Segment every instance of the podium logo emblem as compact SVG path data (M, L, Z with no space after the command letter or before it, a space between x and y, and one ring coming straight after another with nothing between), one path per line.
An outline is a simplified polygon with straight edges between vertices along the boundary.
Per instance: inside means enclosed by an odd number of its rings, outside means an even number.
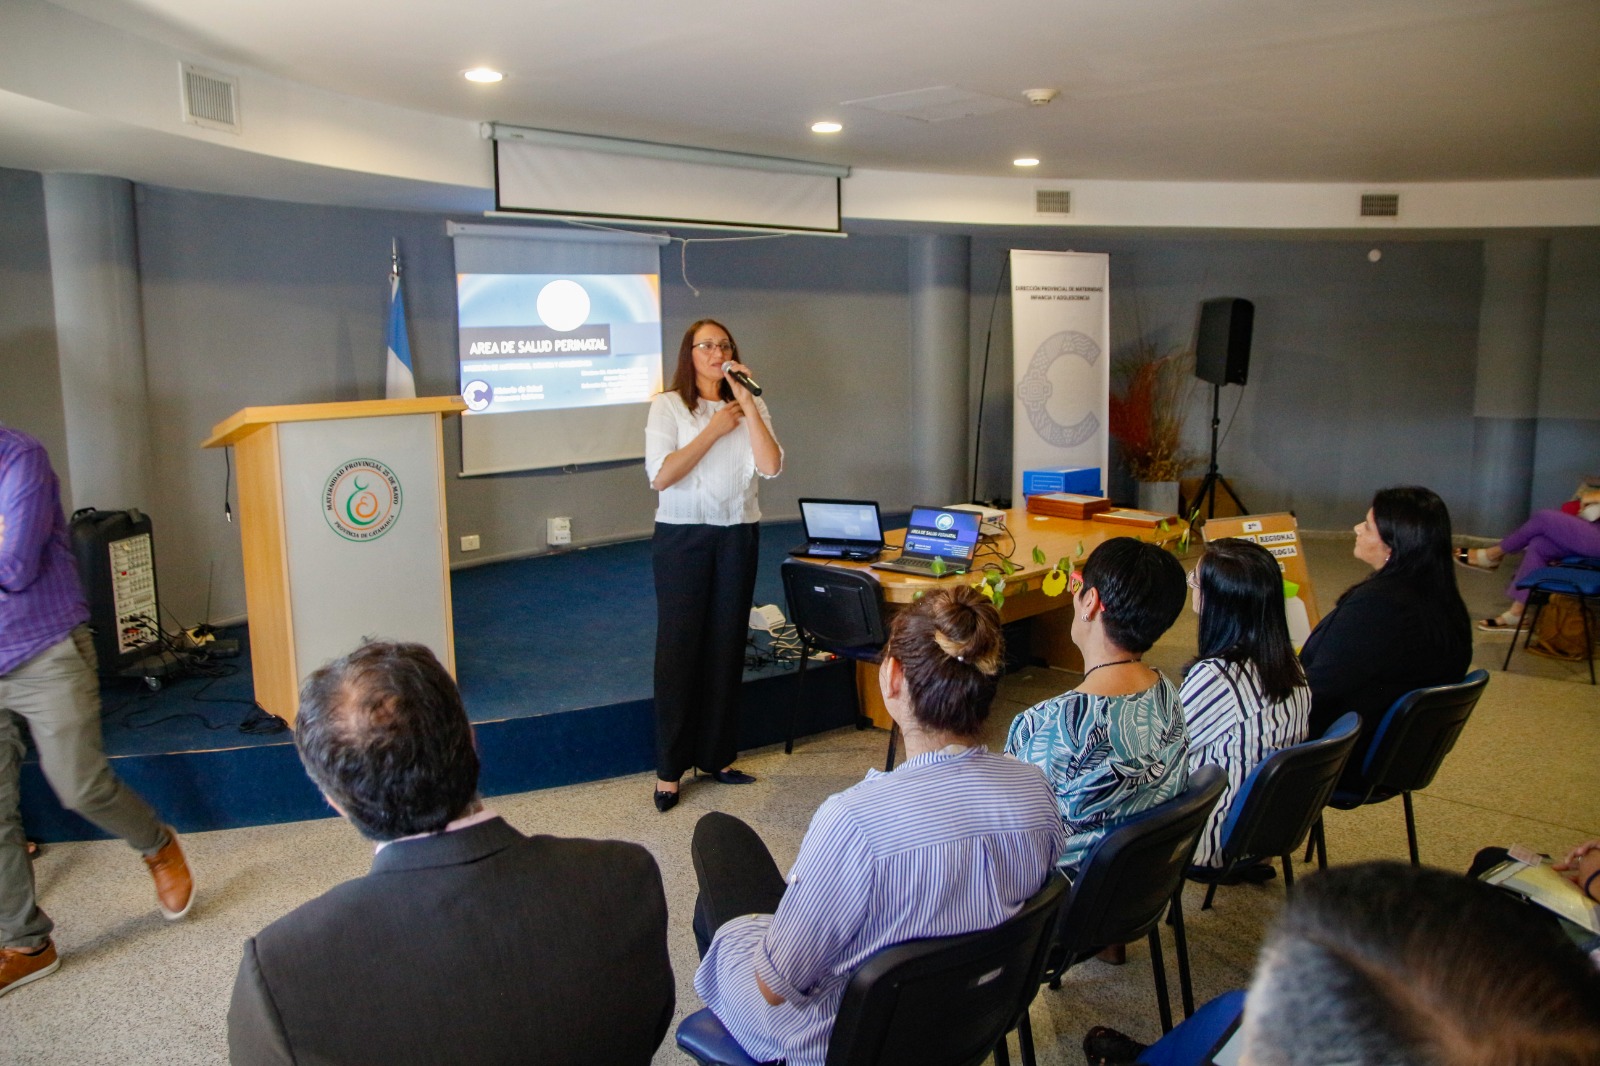
M398 519L403 504L400 480L387 465L376 460L361 458L347 461L336 468L326 481L322 496L323 514L331 529L341 537L356 542L373 541L390 530Z

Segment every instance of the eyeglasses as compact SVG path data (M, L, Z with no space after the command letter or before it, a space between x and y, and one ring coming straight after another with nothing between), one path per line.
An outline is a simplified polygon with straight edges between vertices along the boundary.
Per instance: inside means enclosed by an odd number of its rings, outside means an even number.
M734 351L734 347L730 342L722 341L724 342L702 341L692 345L694 350L709 352L714 351L718 351L724 353L728 353Z

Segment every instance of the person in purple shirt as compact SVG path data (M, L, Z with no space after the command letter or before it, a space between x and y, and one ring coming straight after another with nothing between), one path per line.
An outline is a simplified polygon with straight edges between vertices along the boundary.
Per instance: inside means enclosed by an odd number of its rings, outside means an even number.
M161 912L169 919L181 918L193 904L194 882L178 839L144 800L116 778L103 755L95 653L87 623L89 612L75 567L57 479L43 445L25 433L0 425L0 997L57 970L60 961L50 936L54 925L38 904L20 816L20 770L24 747L16 719L27 721L43 773L62 804L141 852L154 880Z

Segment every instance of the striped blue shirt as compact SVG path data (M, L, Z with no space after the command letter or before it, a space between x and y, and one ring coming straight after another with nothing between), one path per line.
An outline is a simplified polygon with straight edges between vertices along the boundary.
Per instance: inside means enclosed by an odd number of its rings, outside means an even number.
M936 752L914 757L888 774L872 770L865 781L824 801L807 830L776 914L740 917L721 926L695 976L695 990L747 1053L759 1061L786 1059L790 1066L821 1066L848 977L864 960L882 948L915 939L949 936L992 927L1013 916L1042 885L1065 838L1048 785L1037 769L978 747L955 754ZM757 974L785 1003L769 1006L756 985Z
M60 499L59 484L43 445L30 435L0 425L0 600L0 677L69 636L74 627L88 620L89 613L76 569L67 526Z
M1010 726L1005 748L1009 754L1040 767L1051 784L1068 838L1059 863L1068 873L1075 871L1105 832L1130 816L1177 796L1187 784L1186 735L1174 685L1158 672L1158 682L1142 692L1118 696L1092 695L1073 690L1040 703L1019 715Z
M1221 659L1205 659L1192 666L1182 682L1180 698L1189 736L1189 770L1210 763L1224 768L1227 783L1205 827L1193 861L1196 866L1221 866L1222 827L1237 793L1252 770L1271 752L1302 741L1308 736L1312 692L1304 683L1296 687L1285 701L1272 704L1261 691L1259 673L1253 663L1230 664Z

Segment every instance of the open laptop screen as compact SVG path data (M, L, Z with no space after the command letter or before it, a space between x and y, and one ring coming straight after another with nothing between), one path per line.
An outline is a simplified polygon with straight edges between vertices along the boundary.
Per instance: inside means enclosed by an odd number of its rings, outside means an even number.
M807 540L863 544L876 548L882 545L882 534L877 504L869 501L852 501L803 499L799 501Z
M974 512L944 510L918 507L913 509L908 524L904 545L906 553L970 561L979 540L979 516Z

